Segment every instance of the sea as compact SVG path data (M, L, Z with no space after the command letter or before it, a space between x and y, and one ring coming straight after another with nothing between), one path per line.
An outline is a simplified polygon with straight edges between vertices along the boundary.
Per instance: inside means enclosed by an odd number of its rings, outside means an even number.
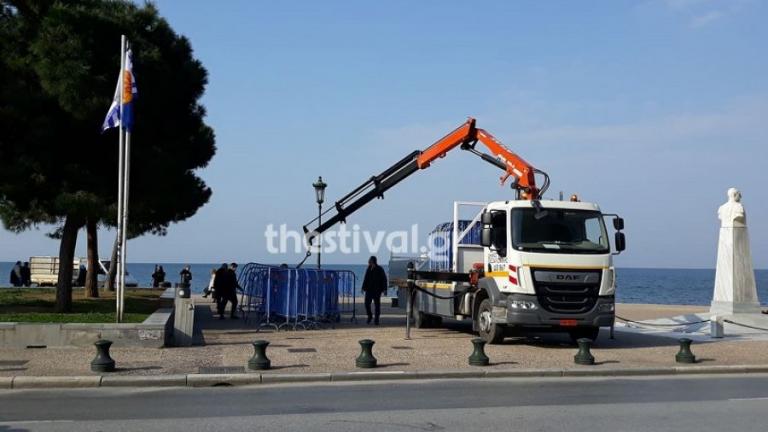
M709 305L712 299L715 269L636 268L617 268L617 301L621 303L652 304L702 305ZM178 282L180 272L186 264L180 263L132 263L127 266L128 271L138 282L140 286L151 286L151 276L156 264L162 265L166 273L166 281ZM208 284L211 271L221 264L199 264L189 264L193 275L192 284L193 292L201 292ZM759 300L764 305L768 305L768 270L756 270L755 274ZM327 264L322 267L331 270L351 270L356 274L358 289L361 285L366 266L358 264L342 265ZM9 276L14 262L0 262L0 288L9 285Z

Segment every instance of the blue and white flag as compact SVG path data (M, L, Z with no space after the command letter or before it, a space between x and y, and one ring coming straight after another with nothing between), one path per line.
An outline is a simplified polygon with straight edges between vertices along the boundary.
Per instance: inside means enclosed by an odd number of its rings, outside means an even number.
M137 92L137 88L135 79L132 69L132 52L129 48L126 53L125 64L125 70L121 71L118 80L113 100L111 104L102 126L102 132L112 128L117 127L121 124L120 93L122 90L122 106L123 126L126 130L130 131L133 125L133 100Z

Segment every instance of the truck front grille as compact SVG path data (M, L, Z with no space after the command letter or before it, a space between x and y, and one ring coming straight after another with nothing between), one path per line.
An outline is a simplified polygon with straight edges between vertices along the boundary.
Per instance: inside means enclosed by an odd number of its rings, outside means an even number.
M534 285L538 301L541 307L549 312L561 314L579 314L589 312L594 308L598 298L601 280L602 271L596 270L578 270L570 271L558 269L534 269L533 274Z

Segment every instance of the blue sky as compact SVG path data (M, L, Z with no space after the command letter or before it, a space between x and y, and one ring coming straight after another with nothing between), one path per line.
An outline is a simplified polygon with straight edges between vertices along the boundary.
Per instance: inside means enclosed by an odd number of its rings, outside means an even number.
M218 155L201 174L215 192L209 204L190 220L171 227L168 237L146 237L130 242L129 259L140 262L298 261L298 256L269 256L265 250L264 227L271 222L298 229L316 213L311 183L321 174L327 180L329 200L336 198L413 150L422 149L470 117L552 178L551 198L561 190L600 204L604 211L621 213L627 221L628 251L617 259L617 265L655 267L712 267L715 261L718 226L716 212L730 186L741 188L748 215L755 267L768 268L768 196L765 164L768 159L768 57L766 53L768 3L745 0L691 0L560 2L360 1L287 2L159 0L156 4L174 28L189 39L211 77L203 102L217 135ZM414 176L349 219L365 229L392 231L419 224L423 236L436 224L450 219L453 200L487 201L511 198L509 189L498 186L496 169L459 150ZM57 243L44 237L44 228L19 235L0 230L0 261L59 252ZM341 263L364 261L364 257L333 255L326 262ZM114 233L101 231L102 254L108 254ZM78 245L78 255L84 255L84 235Z

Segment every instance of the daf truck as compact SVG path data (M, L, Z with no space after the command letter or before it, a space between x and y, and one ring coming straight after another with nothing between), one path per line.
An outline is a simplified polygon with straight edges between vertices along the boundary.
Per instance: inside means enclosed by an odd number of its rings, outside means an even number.
M581 202L575 196L568 201L543 199L551 181L546 173L534 167L483 129L477 128L475 119L470 118L463 124L424 150L416 150L351 191L303 227L308 244L335 224L345 222L350 215L419 170L423 170L455 148L467 151L502 170L501 185L509 181L514 194L513 199L483 203L456 203L448 250L450 265L443 268L423 268L415 259L405 275L390 275L406 283L400 285L400 298L407 291L406 301L399 301L400 306L412 302L417 327L437 324L442 318L471 319L475 331L488 342L499 343L511 330L528 328L565 331L575 338L585 337L596 338L600 327L612 326L614 318L615 271L611 257L625 249L624 220L616 215L602 213L597 204ZM468 224L462 224L458 217L460 205L476 206L478 211ZM615 231L613 252L604 221L611 218ZM474 228L479 231L478 241L464 241ZM491 153L478 151L477 144L483 144ZM309 251L299 266L311 255Z

